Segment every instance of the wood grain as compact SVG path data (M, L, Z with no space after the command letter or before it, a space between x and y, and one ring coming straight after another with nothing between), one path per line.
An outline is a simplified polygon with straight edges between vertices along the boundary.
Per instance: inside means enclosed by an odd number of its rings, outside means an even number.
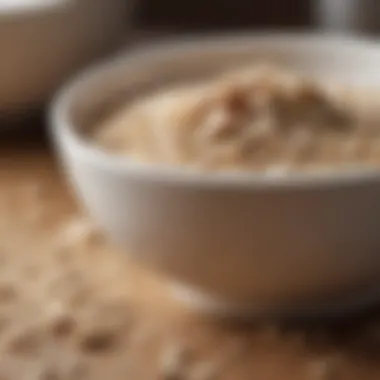
M62 179L51 154L42 144L11 144L2 144L0 154L0 279L11 277L19 296L13 303L7 305L5 299L0 297L0 320L4 317L12 319L7 329L0 329L0 349L4 354L0 356L0 377L9 380L29 379L34 363L56 365L71 357L79 358L85 369L80 375L66 375L59 378L102 380L137 379L142 380L169 379L168 374L163 372L163 358L167 352L179 347L188 353L176 379L196 379L244 380L261 379L270 380L359 379L374 380L380 377L380 326L378 322L378 312L374 309L355 317L328 323L283 323L271 321L241 322L221 321L192 314L173 301L163 280L127 261L122 254L102 241L63 241L70 244L68 260L64 265L56 244L69 220L80 213ZM48 349L41 343L41 347L27 356L8 352L7 332L16 322L20 325L32 319L37 326L44 326L41 311L51 299L52 282L45 280L58 272L61 276L73 270L88 287L88 296L83 298L73 315L78 318L97 303L105 304L116 300L118 306L127 308L130 321L116 332L120 340L115 347L97 353L85 351L74 336L68 340L50 339Z

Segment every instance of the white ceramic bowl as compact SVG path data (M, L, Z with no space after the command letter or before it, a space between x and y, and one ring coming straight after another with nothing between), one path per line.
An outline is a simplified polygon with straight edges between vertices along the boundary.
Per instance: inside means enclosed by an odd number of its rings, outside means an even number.
M127 253L146 265L167 275L183 294L203 307L218 307L231 311L288 312L299 311L334 310L363 301L376 294L380 280L380 173L376 171L355 171L319 174L293 175L286 178L268 178L256 173L246 174L230 173L206 174L185 169L144 164L106 154L90 144L83 135L112 103L161 84L206 75L227 65L235 65L258 58L287 64L312 75L327 77L346 83L380 85L380 44L365 41L314 35L255 34L203 38L166 44L136 51L117 58L100 67L85 73L63 90L56 100L52 112L52 127L61 160L79 197L112 240L122 246Z
M0 4L0 116L18 114L27 109L39 106L51 96L69 75L82 68L92 60L108 52L116 47L126 35L128 19L132 6L132 0L8 0Z

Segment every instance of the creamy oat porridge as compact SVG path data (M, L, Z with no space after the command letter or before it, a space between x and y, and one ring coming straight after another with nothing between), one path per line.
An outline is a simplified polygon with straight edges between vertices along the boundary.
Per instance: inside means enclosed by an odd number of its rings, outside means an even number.
M97 144L107 151L127 156L142 161L176 165L184 165L201 169L234 169L276 171L283 173L292 170L344 167L355 165L373 165L380 162L380 131L377 127L375 107L370 107L361 95L349 88L337 88L286 70L260 65L247 69L224 73L205 82L159 91L137 99L98 125L92 137Z

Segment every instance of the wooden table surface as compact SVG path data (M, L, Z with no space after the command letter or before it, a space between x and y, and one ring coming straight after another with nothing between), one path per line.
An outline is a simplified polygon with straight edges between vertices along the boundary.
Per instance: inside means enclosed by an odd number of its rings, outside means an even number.
M52 155L46 145L32 140L22 143L17 140L4 139L0 152L0 283L0 380L69 379L206 380L255 380L380 379L380 325L377 321L379 313L374 309L362 314L339 321L304 323L261 321L248 323L216 320L191 314L171 299L163 281L130 263L122 254L109 246L80 213L62 180Z

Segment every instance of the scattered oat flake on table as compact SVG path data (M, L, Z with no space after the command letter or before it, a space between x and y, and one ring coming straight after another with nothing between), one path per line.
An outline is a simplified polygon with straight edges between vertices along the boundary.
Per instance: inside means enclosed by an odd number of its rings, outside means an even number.
M194 365L190 372L189 380L217 380L218 377L221 373L223 369L223 365L220 362L216 361L208 361L200 363Z
M277 178L286 177L289 173L290 169L288 166L281 164L283 165L275 165L268 167L265 171L265 175L269 176L267 177Z
M188 353L187 349L183 345L173 344L165 348L161 355L159 359L159 372L162 380L181 380L185 378Z
M56 264L64 266L67 266L74 261L76 252L75 251L75 250L65 246L61 247L58 247L53 253L55 261L56 259Z
M99 236L98 232L89 218L79 217L73 218L63 226L62 225L61 233L59 237L61 243L66 245L70 245L90 243L97 240Z
M338 358L333 357L329 358L327 358L318 360L312 363L310 369L310 373L311 377L310 380L333 380L337 379L339 367L339 362Z
M16 299L18 294L16 286L12 283L8 281L0 281L0 303L6 303L14 301Z
M83 326L81 331L79 332L78 341L79 348L86 353L95 354L102 353L106 353L116 347L118 339L118 332L111 328L99 326Z
M54 273L44 282L42 292L53 298L57 298L66 302L71 308L82 307L91 299L92 289L82 272L78 269L75 268L71 270L61 273Z
M53 336L58 337L64 337L70 335L74 330L76 326L76 320L73 314L70 312L69 307L62 302L58 301L53 301L48 303L47 304L45 315L45 322L49 330Z
M159 334L157 327L154 324L145 322L138 325L133 328L129 337L129 343L130 343L132 347L140 347L148 343L152 340L156 338Z
M6 351L11 354L32 354L36 353L39 348L41 348L44 342L44 337L42 333L38 327L33 325L17 325L10 328L4 337L4 341L2 342Z

